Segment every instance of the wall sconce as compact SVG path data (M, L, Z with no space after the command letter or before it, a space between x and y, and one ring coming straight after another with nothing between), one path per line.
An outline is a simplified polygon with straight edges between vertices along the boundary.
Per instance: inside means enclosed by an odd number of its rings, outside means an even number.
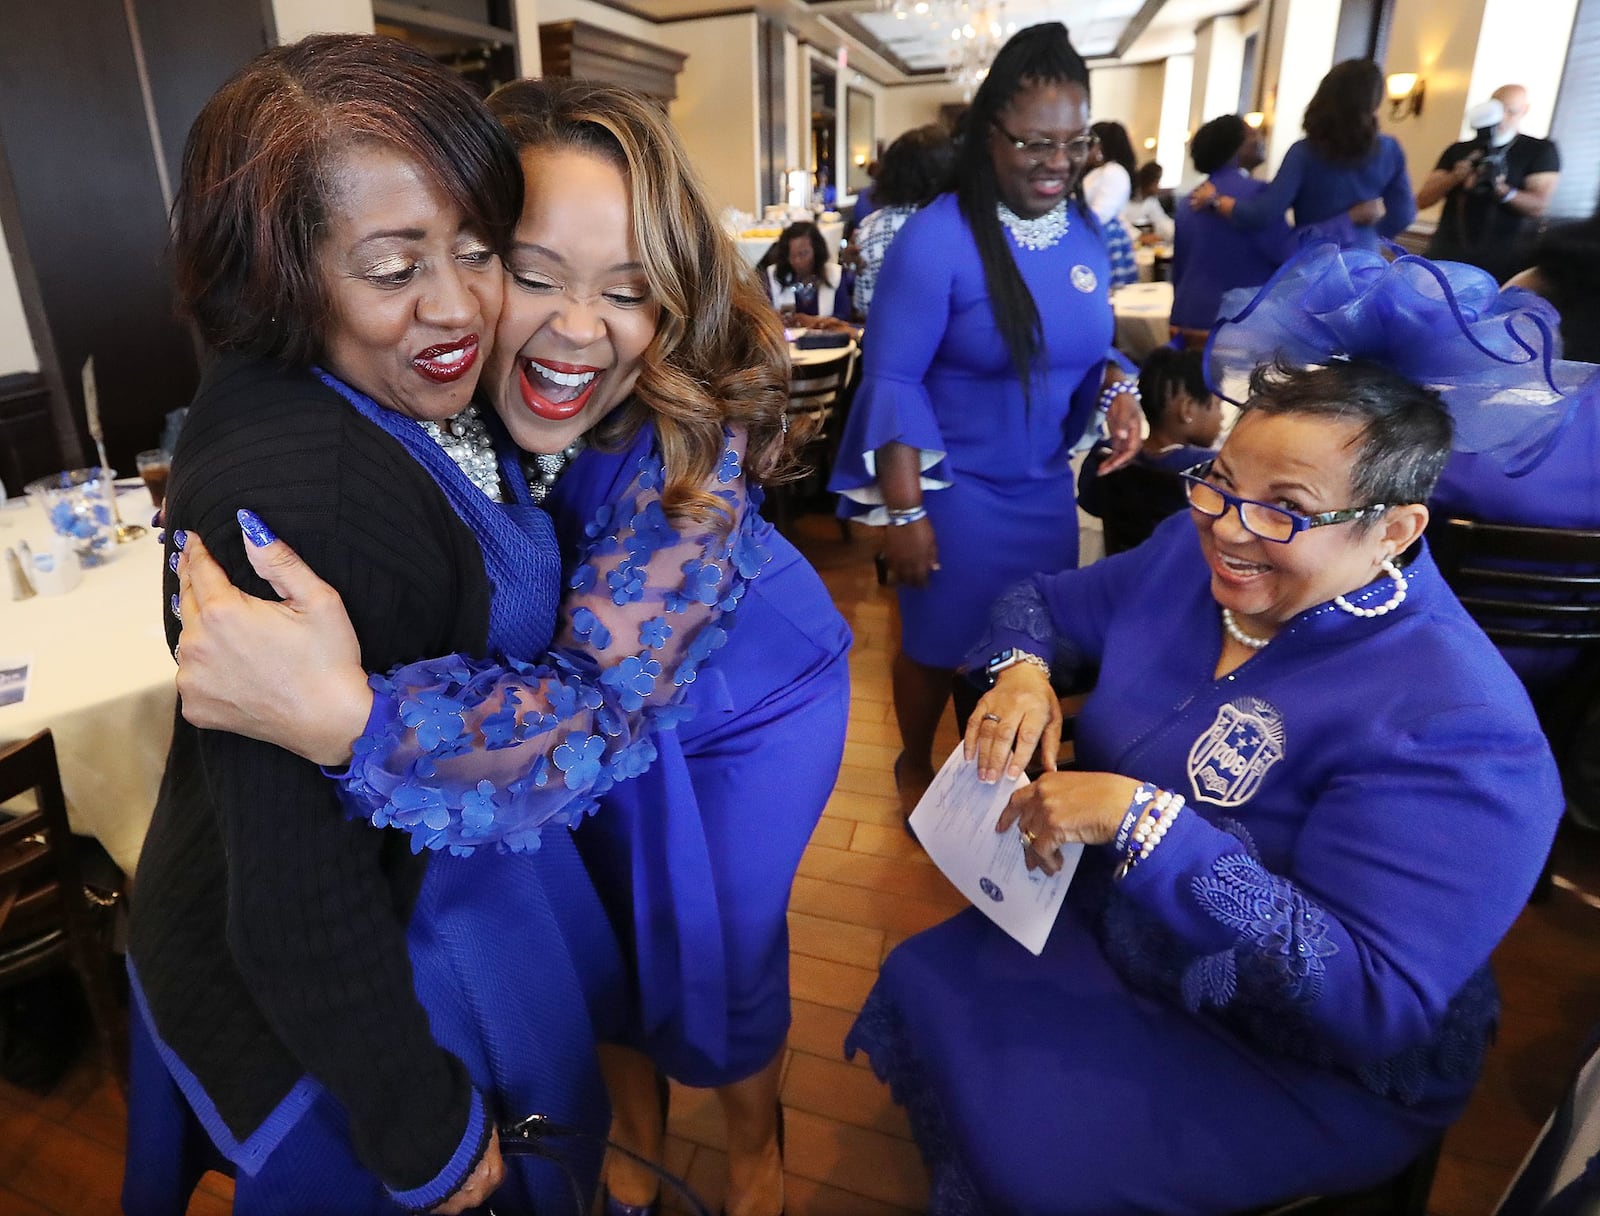
M1254 111L1243 114L1243 120L1248 127L1254 130L1260 130L1264 122L1264 113L1259 111Z
M1157 147L1157 140L1153 137L1148 137L1143 140L1143 146L1145 150L1152 151Z
M1422 112L1425 93L1425 82L1417 73L1397 73L1386 76L1386 91L1390 106L1391 121L1398 121L1410 116L1419 116Z

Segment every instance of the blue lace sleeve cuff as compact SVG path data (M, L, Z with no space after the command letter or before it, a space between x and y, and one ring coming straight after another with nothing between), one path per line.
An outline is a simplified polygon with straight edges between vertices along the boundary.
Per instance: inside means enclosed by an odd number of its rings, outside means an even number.
M441 1203L461 1187L486 1151L492 1126L480 1094L473 1089L466 1130L457 1148L445 1166L437 1175L422 1186L403 1191L390 1190L389 1194L398 1203L412 1211L426 1211Z
M1081 656L1056 629L1042 592L1035 579L1031 578L1009 587L992 605L985 633L968 652L962 669L979 672L994 655L1009 648L1040 656L1050 662L1054 671L1067 676L1082 666Z

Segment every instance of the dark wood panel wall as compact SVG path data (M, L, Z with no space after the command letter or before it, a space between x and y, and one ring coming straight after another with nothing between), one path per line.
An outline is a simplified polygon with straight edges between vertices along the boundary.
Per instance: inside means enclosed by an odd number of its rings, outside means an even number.
M676 98L676 80L687 55L582 22L570 21L539 25L542 72L548 76L590 79L623 86L665 104Z
M197 355L188 329L176 319L168 262L166 185L174 183L186 130L205 99L225 78L270 42L270 19L262 0L53 0L48 4L7 4L0 27L0 152L10 173L0 176L8 243L22 251L18 277L33 324L41 317L48 332L39 344L61 463L75 464L89 452L79 381L80 365L93 354L110 459L119 469L132 470L134 452L157 443L165 413L187 403L197 380Z

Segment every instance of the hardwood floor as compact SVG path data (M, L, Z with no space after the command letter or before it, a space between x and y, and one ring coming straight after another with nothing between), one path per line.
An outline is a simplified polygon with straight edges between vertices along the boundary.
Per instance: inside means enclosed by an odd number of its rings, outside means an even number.
M963 903L899 827L890 765L897 749L887 674L895 629L890 595L873 583L873 530L857 528L854 543L842 543L831 520L810 516L800 521L800 539L855 631L854 688L844 768L795 883L790 916L794 1018L781 1091L787 1112L788 1212L793 1216L891 1216L923 1210L927 1183L904 1117L861 1060L845 1062L840 1043L886 952L901 940L955 912ZM1429 1207L1434 1216L1481 1216L1489 1212L1558 1096L1600 1012L1600 910L1585 900L1600 889L1600 838L1564 832L1556 849L1561 885L1546 903L1527 909L1495 957L1506 1003L1501 1033L1467 1113L1447 1138ZM116 1211L124 1148L125 1108L115 1087L94 1061L85 1061L46 1099L0 1084L0 1216L93 1216ZM724 1163L721 1120L711 1095L674 1086L667 1164L718 1209ZM210 1175L188 1211L194 1216L228 1213L231 1183Z

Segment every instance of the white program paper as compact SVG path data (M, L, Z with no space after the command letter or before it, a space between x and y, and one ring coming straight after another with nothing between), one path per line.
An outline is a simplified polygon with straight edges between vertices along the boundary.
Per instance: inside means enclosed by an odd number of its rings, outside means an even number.
M1013 791L1027 782L1026 776L1013 780L1003 777L992 785L979 781L976 764L965 760L959 744L941 768L909 820L925 851L953 885L1000 928L1035 955L1040 954L1054 924L1083 850L1081 843L1062 846L1063 867L1053 876L1026 868L1023 840L1016 831L997 834L994 828Z

